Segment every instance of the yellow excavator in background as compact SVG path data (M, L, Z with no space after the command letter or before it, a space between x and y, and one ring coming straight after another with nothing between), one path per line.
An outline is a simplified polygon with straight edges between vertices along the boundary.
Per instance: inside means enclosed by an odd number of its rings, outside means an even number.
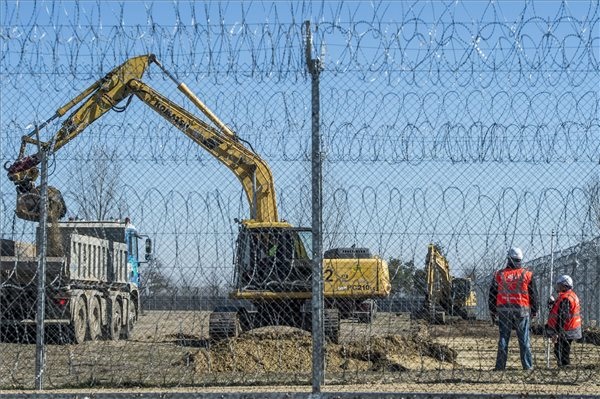
M289 325L311 330L311 317L312 233L310 228L294 227L287 222L279 219L272 173L267 163L256 154L249 145L227 126L183 83L178 82L161 64L153 54L133 57L110 72L57 111L53 116L23 138L18 158L12 165L5 165L9 178L17 187L16 216L29 221L39 221L40 188L35 186L41 156L37 153L26 155L27 146L32 145L53 153L75 138L88 126L110 110L124 111L134 95L176 127L232 171L243 187L250 210L250 218L240 221L234 263L234 288L231 298L247 300L251 306L231 306L215 310L210 317L209 329L211 338L237 336L241 331L266 325ZM335 341L339 339L340 318L356 318L360 321L371 322L376 311L375 298L388 296L391 289L387 262L364 248L333 248L324 253L324 281L325 301L324 322L326 336ZM210 122L203 120L166 98L140 79L151 63L157 65L166 74ZM59 190L49 186L49 221L55 221L66 215L66 205ZM57 133L46 142L39 139L40 130L81 102L84 103L68 116ZM127 98L124 106L118 104Z
M413 317L427 320L432 323L437 324L444 324L450 321L458 318L466 320L475 319L476 315L476 295L470 278L458 278L451 276L449 263L443 254L440 246L435 244L429 244L426 259L425 271L426 285L425 297L422 307L413 312Z

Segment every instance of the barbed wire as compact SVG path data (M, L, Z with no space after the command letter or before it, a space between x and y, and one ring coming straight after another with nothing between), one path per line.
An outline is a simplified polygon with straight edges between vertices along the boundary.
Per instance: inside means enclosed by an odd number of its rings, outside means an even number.
M597 195L600 158L600 58L600 2L499 2L495 1L385 2L238 2L96 2L76 1L1 2L0 7L0 82L0 159L10 164L18 155L22 136L115 67L133 56L152 53L268 162L274 176L279 217L297 227L312 225L310 77L306 69L304 20L310 20L315 55L324 62L320 82L324 248L366 247L386 259L423 270L428 243L442 243L455 277L472 276L478 293L479 318L487 318L487 291L492 272L505 264L506 248L517 244L537 268L536 279L548 280L548 254L553 250L582 260L585 246L585 269L559 268L583 283L582 298L587 315L599 314L596 291L599 277L595 265L600 218ZM113 165L120 178L108 219L131 218L140 231L152 237L156 262L140 273L142 281L157 270L171 283L166 295L211 293L220 300L233 281L238 222L250 215L247 197L233 175L195 143L135 98L124 113L109 112L50 159L49 184L62 190L71 218L80 219L85 212L77 201L99 161ZM215 376L217 364L208 359L219 347L193 348L208 338L208 312L153 311L138 328L139 336L121 347L109 341L92 343L104 353L97 357L87 344L51 347L46 370L54 387L99 384L93 370L112 370L100 384L161 386L248 383L248 375L260 381L265 370ZM475 338L446 328L435 337L471 356L477 346L477 361L448 365L448 380L489 382L486 360L496 352L496 329L481 324ZM34 243L37 225L15 218L15 187L5 177L0 180L0 227L2 238ZM378 335L397 334L400 328L415 325L389 305L407 293L395 290L383 317L368 325L344 321L344 336L374 342ZM24 345L1 345L6 366L14 366L0 381L1 386L32 384L20 362L31 361ZM423 353L414 354L420 365L411 372L367 372L432 385L442 379L438 363L426 370ZM581 355L573 377L591 385L597 380L597 349L585 343L589 359ZM150 68L143 80L173 101L186 100L158 70ZM281 380L265 374L269 384L302 381L298 369L278 370ZM344 379L355 382L361 374L343 348ZM225 357L231 364L244 363L231 340ZM63 117L41 132L46 139L60 129ZM536 362L536 378L543 384L552 378ZM281 359L286 339L278 337L274 351ZM521 377L509 372L500 376L522 383ZM535 348L538 357L545 351L540 337ZM294 354L306 344L291 341ZM20 292L15 303L29 303ZM280 318L282 312L272 307L270 314ZM12 330L14 339L27 335ZM124 350L132 345L135 357ZM403 351L411 345L394 344Z
M400 244L406 240L416 243L424 240L443 239L450 248L458 241L478 240L489 242L474 253L482 259L492 247L504 248L515 239L533 246L541 245L551 233L546 226L551 225L567 246L597 236L600 226L595 225L593 202L584 188L561 190L552 187L534 191L518 191L510 187L498 188L498 194L477 186L464 187L440 186L409 188L392 187L382 184L378 186L365 185L331 188L325 184L326 198L324 206L325 231L329 247L349 245L352 240L365 241L386 257L404 256L409 259L423 250ZM230 244L213 246L221 250L227 246L231 252L237 230L233 221L248 215L247 205L241 195L222 190L201 192L190 189L163 191L152 188L143 192L132 186L125 186L120 190L121 196L127 198L128 207L121 214L115 213L110 218L121 219L129 215L154 236L163 236L183 242L209 236L218 241L224 240ZM281 202L280 213L297 227L308 224L310 186L301 187L285 185L277 191L287 200ZM27 229L10 227L15 223L11 202L15 200L10 192L2 197L2 230L10 236L25 236ZM70 203L75 192L70 188L64 190L65 199ZM77 206L70 210L71 217L79 218Z
M595 1L580 15L573 15L564 2L558 5L552 18L541 18L533 5L526 2L515 20L509 20L495 1L482 8L482 20L463 21L457 16L464 5L447 3L443 12L432 20L420 17L415 3L403 9L401 22L390 22L388 14L374 15L372 19L317 23L315 41L341 50L327 53L325 71L324 108L323 139L329 161L417 162L445 160L452 162L598 162L600 150L595 137L599 130L598 111L600 101L595 85L600 70L597 57L599 3ZM307 108L304 96L289 87L306 79L301 23L283 23L276 17L265 23L251 23L244 19L227 25L222 18L215 24L207 23L210 11L222 16L227 6L219 2L215 10L192 7L191 24L178 17L174 25L156 25L152 5L145 5L143 19L137 24L124 24L125 3L120 3L115 15L101 13L100 1L92 6L81 2L73 2L74 20L69 24L56 24L62 4L28 13L20 12L19 5L5 15L0 33L6 49L0 60L3 86L22 90L22 76L42 93L62 92L68 84L77 94L82 88L82 81L94 81L128 57L141 53L154 52L183 78L231 87L242 79L274 85L275 91L243 92L211 91L211 98L233 101L228 117L233 127L267 158L294 161L308 159L309 148L305 140L310 124L307 114L296 111ZM128 152L121 155L122 159L150 159L156 161L202 162L206 155L183 137L170 132L161 121L154 122L144 114L143 123L96 123L105 139L146 140L146 154ZM7 149L18 148L18 140L32 120L18 121L5 114ZM279 109L284 114L276 120L266 114L257 120L255 108L245 106L262 99L269 109ZM351 74L359 81L379 84L377 89L362 86L349 88L344 76ZM346 112L350 110L390 110L365 119L365 112ZM181 16L187 3L173 4L173 14ZM117 18L114 26L104 25L102 17ZM291 11L314 9L308 2ZM65 80L47 78L52 75L70 77ZM157 77L150 71L148 78L155 82ZM341 11L336 9L333 13L339 21ZM486 52L500 58L490 60Z
M600 10L599 1L592 1L575 16L565 2L557 3L542 17L539 10L526 1L512 20L506 18L507 10L497 2L491 1L481 8L481 19L464 20L466 5L460 2L447 2L445 11L429 20L420 16L423 11L417 2L402 7L398 22L390 21L390 15L374 13L371 20L365 20L350 11L342 23L340 11L334 11L330 23L325 18L316 24L315 44L327 46L326 70L335 73L354 72L359 78L368 79L374 75L385 76L389 83L420 84L418 73L427 72L427 78L440 87L485 85L491 82L520 86L555 87L565 83L572 87L584 86L598 71L598 59L594 51L598 42L598 17ZM224 13L228 3L216 3L217 10L202 9L189 3L172 3L174 15L188 14L188 20L178 17L170 25L160 25L155 22L161 15L154 15L152 4L144 4L145 18L133 24L126 24L125 3L119 3L118 15L103 14L100 1L94 3L75 1L70 8L74 18L68 23L60 23L63 4L25 11L19 3L10 9L7 1L0 33L5 50L0 60L2 74L18 75L27 74L36 80L46 75L70 75L80 80L89 80L106 72L126 58L153 51L162 61L174 66L178 76L198 79L208 77L234 76L239 79L252 78L304 79L306 68L302 50L304 33L296 9L309 14L319 7L305 1L297 8L292 5L292 23L278 16L276 3L270 5L274 11L268 22L251 23L241 15L239 21L225 22ZM450 81L444 79L444 72L459 73ZM215 23L210 14L221 16ZM99 12L92 19L94 8ZM109 18L109 24L101 18Z
M532 111L520 121L516 110L504 118L488 110L484 120L469 119L469 115L446 117L442 116L448 109L438 109L441 115L434 120L418 117L412 120L400 109L393 115L385 115L371 122L354 113L343 115L352 120L335 117L345 107L342 103L327 116L321 128L325 155L330 162L394 163L444 161L455 163L494 162L521 163L575 162L584 163L600 163L600 144L596 139L600 129L600 120L597 116L598 93L586 92L590 100L585 107L591 111L583 116L580 111L561 120L546 119ZM110 123L99 121L84 133L99 145L109 145L117 139L124 144L118 148L116 158L123 160L182 163L197 162L203 163L211 157L185 136L153 115L143 110L141 120ZM247 114L240 117L232 126L266 159L277 161L302 161L310 158L310 146L306 139L309 134L307 116L302 120L286 118L273 129L273 120L252 121L252 115ZM8 153L19 148L21 136L29 132L31 124L5 118L4 156L15 158ZM92 155L89 143L75 141L60 156L64 159L84 159ZM374 105L367 100L351 106L381 108L386 104ZM424 103L418 109L410 108L411 115L422 115L426 107ZM559 98L550 106L558 112L564 104ZM465 109L469 109L471 103L465 103Z
M67 88L76 93L130 56L152 51L180 77L200 85L224 118L269 162L286 166L310 160L309 132L310 119L305 91L296 86L307 83L302 16L317 10L322 17L314 25L314 43L327 47L322 83L322 134L327 171L352 162L367 165L475 165L564 164L563 176L577 169L584 179L592 179L600 157L597 80L600 72L597 55L600 2L594 1L574 12L564 1L543 12L527 1L520 10L507 10L496 2L483 3L475 17L462 2L447 2L438 14L429 14L415 2L402 5L396 21L380 7L370 15L339 9L326 10L309 2L291 5L292 22L287 22L274 3L267 21L251 21L249 6L235 22L225 22L227 3L215 3L214 8L179 2L168 6L176 17L171 23L158 23L153 4L143 4L142 16L128 22L125 3L114 3L110 12L99 3L77 1L67 4L5 4L0 34L4 49L0 61L3 89L12 91L15 105L3 107L2 159L12 160L33 119L46 120L49 106L36 101L30 91L53 98ZM362 208L363 218L356 222L373 221L373 226L344 226L352 234L386 225L376 215L387 214L411 221L408 210L390 208L374 212L367 194L397 200L428 220L427 226L436 226L443 218L440 209L454 209L445 199L448 192L460 193L460 221L491 200L499 222L474 235L491 236L523 206L533 216L549 206L540 198L555 189L562 193L580 193L553 180L537 190L514 193L521 205L509 210L501 208L508 182L499 183L497 196L477 192L479 184L443 187L423 187L408 181L409 188L396 186L397 182L359 184L361 194L348 195L346 189L331 188L333 220L343 220L342 214ZM204 151L146 109L136 108L135 113L98 121L84 133L89 139L71 142L57 157L58 163L86 163L95 157L93 148L120 143L111 157L115 161L176 168L184 164L205 167L214 161ZM281 189L282 205L308 220L306 183L289 195ZM228 198L239 214L246 211L239 195L217 191L214 199L201 196L209 220L223 210L210 210L216 198ZM552 208L568 209L573 194L564 194ZM160 87L165 80L151 70L145 79ZM467 228L454 226L449 234L473 235ZM522 235L534 237L538 219L529 215L533 227ZM591 230L580 211L574 211L587 234ZM159 209L168 209L173 200L161 199ZM68 8L73 17L68 22L59 15ZM302 193L303 207L293 200L295 193ZM153 207L138 199L142 213ZM34 110L35 118L24 116L21 109ZM163 189L151 188L145 195L158 195ZM180 205L189 210L193 200L184 200ZM180 218L193 221L192 212ZM405 223L401 234L412 232ZM145 190L130 189L133 196Z

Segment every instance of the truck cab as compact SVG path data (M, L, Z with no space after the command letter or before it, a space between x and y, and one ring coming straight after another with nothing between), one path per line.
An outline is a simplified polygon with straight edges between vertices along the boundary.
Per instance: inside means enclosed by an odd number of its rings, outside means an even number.
M127 262L128 266L129 282L138 288L140 284L140 275L139 270L140 264L152 259L152 246L150 238L139 234L135 226L131 223L128 217L125 222L125 242L127 249ZM140 257L140 249L139 251L140 241L145 237L145 254L144 261Z

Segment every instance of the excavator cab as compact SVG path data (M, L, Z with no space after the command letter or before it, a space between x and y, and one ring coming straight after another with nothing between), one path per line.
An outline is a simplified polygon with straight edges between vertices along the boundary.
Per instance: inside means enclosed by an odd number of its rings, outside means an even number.
M256 223L252 226L246 224L241 226L237 240L237 251L235 261L236 278L235 276L236 289L244 291L270 291L274 292L301 291L309 291L311 282L311 260L307 248L311 240L311 229L294 228L284 223Z

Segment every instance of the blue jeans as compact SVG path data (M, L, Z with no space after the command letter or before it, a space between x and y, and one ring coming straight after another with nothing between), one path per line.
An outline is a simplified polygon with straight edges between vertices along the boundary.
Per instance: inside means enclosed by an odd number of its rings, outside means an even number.
M516 329L516 333L518 338L520 354L520 358L523 369L528 370L533 369L529 330L530 322L529 316L522 317L517 314L509 312L498 312L499 335L498 347L495 370L504 370L506 366L510 338L512 329Z

